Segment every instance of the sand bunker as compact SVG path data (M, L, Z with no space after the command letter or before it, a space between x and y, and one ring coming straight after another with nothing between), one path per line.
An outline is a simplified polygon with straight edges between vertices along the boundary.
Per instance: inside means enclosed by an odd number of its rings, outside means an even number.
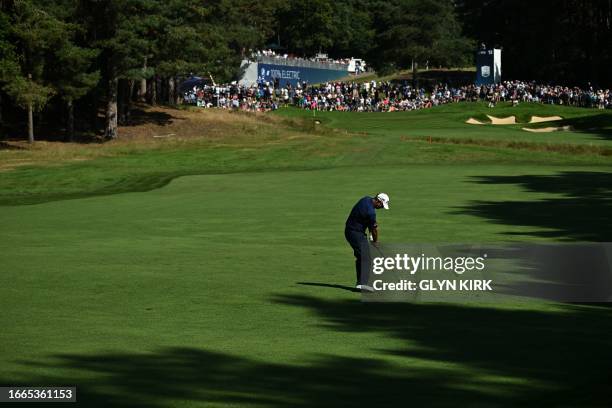
M499 118L488 115L487 116L493 125L501 125L516 124L516 118L515 116L511 116L504 118Z
M547 133L561 131L571 131L574 129L570 126L563 126L561 127L555 127L535 128L522 128L522 130L535 133Z
M552 116L544 117L536 116L532 116L530 122L528 123L538 123L555 121L562 120L563 118L559 116Z
M473 118L471 118L466 121L467 124L481 125L485 124L485 123Z
M493 125L510 125L517 124L516 117L512 116L501 118L496 117L487 115ZM532 116L529 123L537 123L550 122L554 121L563 120L563 118L559 116L549 116L545 117L537 116ZM563 130L571 130L566 126L564 127L556 127L536 129L532 129L524 128L524 130L532 132L549 132ZM488 123L477 120L476 118L471 118L466 121L467 124L479 125L483 125Z

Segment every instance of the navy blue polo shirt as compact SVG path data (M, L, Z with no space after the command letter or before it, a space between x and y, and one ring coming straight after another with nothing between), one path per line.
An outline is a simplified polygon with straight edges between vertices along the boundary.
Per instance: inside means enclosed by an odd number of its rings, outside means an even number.
M348 230L361 232L365 234L366 228L371 230L377 226L376 221L376 211L373 202L373 198L366 196L359 200L352 209L350 214L346 221L345 229Z

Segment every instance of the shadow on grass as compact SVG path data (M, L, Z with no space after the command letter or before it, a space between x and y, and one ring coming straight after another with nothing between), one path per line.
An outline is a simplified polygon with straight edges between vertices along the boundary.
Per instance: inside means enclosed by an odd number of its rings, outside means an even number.
M131 112L129 120L129 123L124 124L123 126L136 126L146 124L154 124L160 126L164 126L172 124L174 120L180 119L165 112L150 110L146 110L139 108L134 108Z
M5 141L0 141L0 150L25 150L27 149L23 146L18 144Z
M485 184L509 184L518 185L531 192L558 194L557 197L526 201L475 201L460 210L461 213L466 213L488 219L500 224L516 226L521 225L546 229L522 233L506 233L514 235L531 235L541 237L580 241L608 242L612 236L612 173L604 172L563 172L552 175L490 176L475 177L474 182Z
M408 401L416 405L448 406L453 405L514 406L525 405L548 406L602 405L612 396L607 377L612 367L612 333L611 310L604 308L584 308L568 305L558 312L548 312L529 310L496 309L435 304L365 304L358 301L342 300L327 300L304 296L281 296L275 299L279 303L305 308L311 311L325 323L325 327L344 333L378 333L401 341L402 346L392 349L382 349L373 344L364 354L369 354L372 349L398 358L417 359L422 361L407 361L408 367L393 369L405 394L404 403ZM365 388L377 393L383 378L370 378ZM423 366L431 366L431 370L420 371ZM433 379L433 384L422 386Z
M118 194L136 192L145 192L164 187L170 183L175 178L188 175L197 174L189 172L175 172L169 173L148 174L122 178L117 182L103 187L88 191L66 192L56 192L52 191L44 193L33 195L26 194L22 195L17 194L11 195L7 194L0 196L0 206L32 205L56 201L60 201Z
M368 345L356 356L312 355L298 364L275 363L194 348L166 348L140 353L65 354L53 356L44 361L22 361L23 366L31 375L20 383L42 385L77 385L78 402L85 406L141 406L154 407L177 406L176 399L200 406L224 404L242 406L253 404L272 407L409 406L590 406L605 405L611 396L608 381L612 358L611 311L607 309L567 306L563 312L549 312L471 308L445 305L365 304L355 300L327 300L306 296L278 296L273 300L280 306L303 308L311 312L324 327L346 337L347 344L362 334L376 333L399 341L394 349L383 349L375 343ZM13 383L4 377L0 383Z
M48 114L41 120L35 120L35 125L34 134L36 141L59 142L69 142L83 144L100 143L109 142L104 136L104 129L102 125L104 122L104 112L100 111L96 127L96 124L82 120L77 116L75 124L76 129L75 134L72 140L69 139L68 131L62 117L55 115ZM175 121L184 119L162 111L151 109L150 106L142 104L135 104L130 111L129 117L119 123L120 127L127 127L151 124L162 126L170 125ZM5 139L20 142L27 142L27 131L26 124L22 121L13 121L9 124L5 125L2 133L6 134ZM172 107L162 106L167 110L172 109Z
M583 116L567 119L557 122L562 126L572 126L575 131L593 134L603 139L612 141L612 112L608 113L601 113L588 116ZM539 126L543 128L547 126Z
M298 285L312 286L321 287L332 288L339 289L352 292L360 293L362 292L358 289L349 286L337 284L320 283L314 282L297 282Z

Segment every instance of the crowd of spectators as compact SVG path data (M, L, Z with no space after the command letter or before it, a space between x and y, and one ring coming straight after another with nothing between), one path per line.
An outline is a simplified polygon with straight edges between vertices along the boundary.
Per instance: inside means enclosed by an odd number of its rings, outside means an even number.
M533 82L507 81L493 85L470 85L455 87L442 84L426 89L422 87L414 88L407 82L332 82L311 86L305 83L299 83L294 87L288 85L281 87L274 83L261 81L257 84L250 87L234 84L218 86L207 85L196 86L184 94L184 102L207 108L214 107L250 111L271 111L290 104L309 110L375 112L379 112L417 110L450 103L485 101L492 107L501 102L511 102L515 105L526 102L606 109L612 108L612 92L590 86L585 88L544 85Z
M596 89L591 86L584 88L543 85L535 82L509 81L493 85L470 85L455 87L442 84L436 85L429 89L421 88L413 88L408 82L383 82L372 81L364 83L346 82L328 83L306 88L302 95L297 95L295 103L304 109L319 110L364 111L399 111L422 109L449 103L485 101L492 107L501 102L511 102L516 105L522 102L531 102L582 107L596 107L600 109L612 108L612 92L608 89Z
M540 84L536 82L514 81L506 81L500 84L474 90L472 93L478 92L479 99L488 99L494 104L501 101L524 102L536 102L548 104L576 106L579 107L596 107L600 109L612 108L612 94L609 89L597 89L590 84L583 88L579 87L556 86L552 85Z
M269 83L261 83L256 86L250 87L241 86L235 83L227 85L197 85L183 94L184 103L206 108L217 108L239 110L255 112L265 112L278 109L279 98L277 95L280 89Z
M282 54L276 52L273 50L269 49L267 50L258 50L252 53L253 57L264 56L272 58L282 59L287 60L287 59L307 61L314 62L321 61L333 64L339 64L348 65L351 60L350 58L338 59L328 58L326 54L321 54L317 56L308 58L286 53Z

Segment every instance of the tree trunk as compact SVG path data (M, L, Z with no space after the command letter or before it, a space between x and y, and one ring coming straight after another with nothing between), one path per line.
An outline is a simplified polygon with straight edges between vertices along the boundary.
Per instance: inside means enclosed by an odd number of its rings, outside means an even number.
M149 103L152 105L156 105L157 101L157 87L156 82L157 82L155 77L152 77L150 81L148 81L149 97Z
M97 131L99 128L99 111L100 105L99 107L99 102L102 98L100 96L100 87L94 87L91 93L90 102L88 112L89 121L91 124L91 128Z
M126 102L128 98L128 91L127 89L128 85L128 81L124 79L120 79L118 83L118 94L117 98L118 102L118 122L121 126L126 124Z
M71 99L66 102L67 106L67 127L68 139L70 142L74 142L74 105L72 100Z
M133 80L129 80L128 83L128 88L127 97L125 101L125 120L127 124L129 124L131 115L131 107L132 98L134 91L135 81Z
M144 78L140 80L140 83L138 95L138 101L143 103L146 102L147 88L147 79Z
M138 101L140 102L144 102L146 101L147 89L147 82L146 78L143 77L140 81L140 86L138 92ZM144 58L143 71L143 76L147 68L147 57Z
M178 77L175 77L176 90L175 91L175 102L173 102L177 105L181 104L182 100L182 96L179 87L179 81Z
M3 125L2 106L3 108L2 99L2 94L0 91L0 132Z
M166 82L161 78L157 77L156 80L157 97L159 102L162 103L167 100L167 86L165 86Z
M175 82L174 77L169 77L168 80L168 102L170 105L174 104L175 98Z
M118 136L118 128L117 121L118 109L117 105L118 87L118 80L116 77L112 77L109 81L108 86L108 95L106 111L106 122L105 135L106 139L116 139Z
M33 143L34 141L34 133L33 126L34 128L33 113L33 105L31 101L28 104L28 139L29 143Z

